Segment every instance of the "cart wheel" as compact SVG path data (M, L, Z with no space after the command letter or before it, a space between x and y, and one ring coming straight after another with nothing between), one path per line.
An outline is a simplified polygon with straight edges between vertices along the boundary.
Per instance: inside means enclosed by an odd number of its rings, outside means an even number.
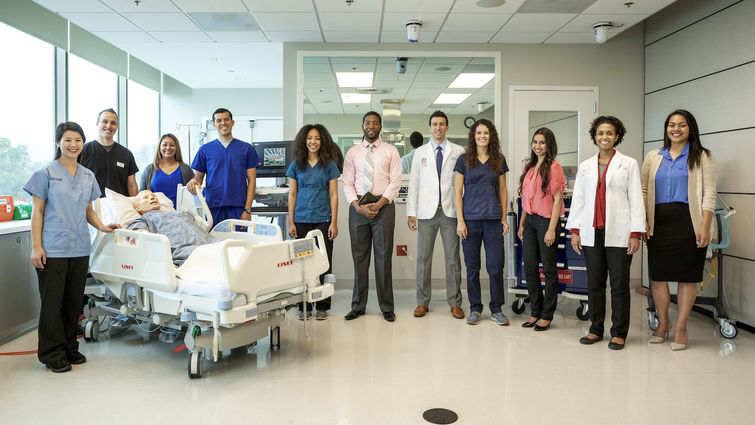
M654 331L656 330L659 324L659 320L656 312L654 311L647 311L649 328Z
M276 351L280 349L280 327L273 327L270 331L270 341L271 349Z
M738 331L734 323L726 321L723 325L721 325L719 329L722 336L728 339L732 339L736 337L738 333Z
M200 351L192 351L189 358L188 369L188 374L190 379L194 379L201 378L202 374L202 356Z
M87 321L85 325L84 332L84 338L86 342L90 342L97 341L99 334L99 324L96 320L94 321Z
M588 310L589 308L587 303L581 302L579 307L577 308L576 313L577 318L582 321L586 321L589 320Z
M525 303L523 298L518 298L512 302L512 309L513 313L518 315L519 314L523 313L525 310Z

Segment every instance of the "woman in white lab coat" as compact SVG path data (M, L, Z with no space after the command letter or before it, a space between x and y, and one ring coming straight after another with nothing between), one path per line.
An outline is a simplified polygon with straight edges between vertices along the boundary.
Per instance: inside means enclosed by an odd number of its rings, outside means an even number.
M593 142L599 149L599 153L580 164L575 183L567 226L571 231L571 245L578 254L584 248L588 278L588 304L591 323L589 334L580 339L580 343L590 345L602 340L604 328L606 279L610 274L612 315L611 338L609 349L620 350L624 347L629 327L630 302L629 281L632 255L639 250L641 236L645 229L645 215L638 161L615 150L615 146L621 143L626 132L623 124L618 118L611 116L600 116L591 123L590 134Z

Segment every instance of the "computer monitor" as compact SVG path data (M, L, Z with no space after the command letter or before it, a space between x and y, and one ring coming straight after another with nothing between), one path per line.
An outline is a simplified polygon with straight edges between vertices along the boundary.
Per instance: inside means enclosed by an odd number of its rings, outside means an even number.
M289 166L293 159L293 152L294 140L288 141L255 142L253 145L262 163L257 169L256 173L257 177L284 177Z

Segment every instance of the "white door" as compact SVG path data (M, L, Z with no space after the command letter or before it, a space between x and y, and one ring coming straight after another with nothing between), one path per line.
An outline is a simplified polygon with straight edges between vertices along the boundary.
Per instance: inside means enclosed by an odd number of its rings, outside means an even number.
M568 167L574 166L574 173L579 162L595 154L598 150L592 143L588 132L591 121L597 116L598 106L598 87L549 87L511 86L510 91L510 105L509 150L508 161L511 172L509 181L509 192L515 195L524 162L532 151L530 145L533 132L540 127L547 127L553 131L556 138L559 154L556 160L564 167L568 176Z

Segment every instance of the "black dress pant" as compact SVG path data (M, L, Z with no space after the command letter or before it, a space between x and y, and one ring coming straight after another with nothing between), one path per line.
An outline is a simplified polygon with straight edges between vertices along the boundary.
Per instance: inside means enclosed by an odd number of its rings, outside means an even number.
M66 358L66 354L79 350L76 334L88 268L89 256L69 258L47 258L45 268L37 270L38 281L41 300L41 305L38 329L38 358L40 362L47 364Z
M394 301L392 283L392 256L395 221L395 204L391 203L384 206L374 218L370 219L356 212L353 206L349 206L349 233L354 269L354 284L351 307L352 310L364 312L367 306L369 283L370 254L374 248L374 269L378 302L382 312L394 312Z
M583 246L588 276L588 311L591 322L590 333L603 337L606 306L606 280L610 275L611 288L612 326L610 332L612 337L625 339L628 333L630 318L630 293L629 289L630 271L632 256L627 254L627 247L606 247L604 243L605 239L605 229L595 229L595 239L593 247Z
M319 277L321 285L324 281L324 275L332 272L332 261L333 241L328 238L328 229L331 222L311 223L298 223L294 222L298 238L304 238L309 231L318 229L323 233L328 261L328 270ZM331 306L331 296L314 303L317 310L329 310ZM308 303L308 311L312 311L312 303ZM303 302L298 303L299 310L302 310Z
M555 227L556 239L550 247L545 244L544 238L550 224L550 219L536 214L532 215L528 214L525 218L523 229L523 254L524 268L531 307L531 317L546 320L552 320L556 308L558 291L557 255L560 231L560 223ZM540 279L539 262L543 263L543 269L545 292L544 297Z

